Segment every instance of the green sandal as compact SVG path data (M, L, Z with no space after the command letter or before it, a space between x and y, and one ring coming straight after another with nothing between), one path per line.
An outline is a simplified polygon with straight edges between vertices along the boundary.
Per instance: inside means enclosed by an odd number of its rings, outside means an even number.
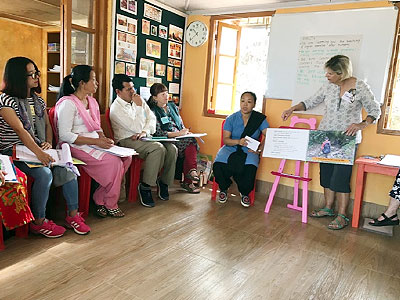
M325 217L330 217L335 216L333 209L331 209L324 207L326 208L317 209L311 212L310 217L320 218ZM321 215L317 214L321 211L325 212L328 214Z
M328 225L328 229L335 230L340 230L344 228L349 225L349 221L351 221L346 216L342 214L338 214L336 218ZM344 224L340 223L337 219L339 217L340 217L345 221Z

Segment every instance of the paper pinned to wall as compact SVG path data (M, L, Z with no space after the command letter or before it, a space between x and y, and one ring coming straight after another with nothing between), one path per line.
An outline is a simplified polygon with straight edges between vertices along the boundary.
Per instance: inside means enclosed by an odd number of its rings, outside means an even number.
M355 70L358 69L359 58L362 39L362 35L332 35L328 36L304 36L300 38L298 56L296 80L295 92L293 101L293 105L305 100L311 96L326 82L324 66L329 59L339 53L347 56L350 58L352 65ZM304 113L313 114L322 114L324 110L324 104L317 107Z
M169 93L174 94L179 94L179 90L180 86L178 83L169 83Z
M384 98L394 39L398 11L392 6L390 7L383 7L312 12L276 14L272 17L267 63L267 89L265 94L266 98L293 100L295 97L298 56L300 39L306 36L361 36L362 40L359 53L358 66L355 66L353 72L354 76L367 82L378 101L382 103ZM309 97L317 91L315 90L305 97ZM323 63L320 67L323 71ZM342 53L332 53L334 55Z

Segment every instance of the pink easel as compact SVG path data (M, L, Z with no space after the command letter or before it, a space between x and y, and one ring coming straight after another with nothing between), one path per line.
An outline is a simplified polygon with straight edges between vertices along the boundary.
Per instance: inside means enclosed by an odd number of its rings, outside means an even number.
M302 212L302 222L307 224L308 191L308 182L312 180L308 176L309 162L304 162L303 172L303 176L300 176L301 161L296 161L295 166L295 175L284 173L283 172L286 161L286 159L282 159L279 167L278 171L271 171L271 174L275 175L276 177L271 190L265 209L264 213L269 213L281 176L282 177L290 178L295 180L294 185L294 195L293 204L288 204L287 207ZM304 119L296 117L298 116L293 116L289 127L280 127L283 128L295 128L295 125L300 123L309 125L309 129L316 129L316 118ZM303 182L302 187L303 188L302 195L302 207L298 206L298 200L299 182L301 181Z

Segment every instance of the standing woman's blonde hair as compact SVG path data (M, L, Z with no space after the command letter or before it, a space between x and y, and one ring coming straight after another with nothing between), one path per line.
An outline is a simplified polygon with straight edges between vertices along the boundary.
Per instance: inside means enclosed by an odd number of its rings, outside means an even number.
M342 81L351 77L352 77L352 71L353 73L352 66L351 62L349 58L349 57L342 55L336 55L328 60L325 64L325 68L329 68L336 73L341 76L341 81Z

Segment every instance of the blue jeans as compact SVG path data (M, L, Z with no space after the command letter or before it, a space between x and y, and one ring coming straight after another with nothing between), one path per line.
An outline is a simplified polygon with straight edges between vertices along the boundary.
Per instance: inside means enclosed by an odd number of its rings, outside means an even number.
M48 200L50 187L53 179L52 173L50 169L46 167L30 168L23 162L18 161L14 161L14 164L22 171L29 176L34 177L34 182L32 186L31 205L31 209L35 219L45 218L46 206ZM70 181L62 186L63 190L63 195L66 200L69 212L78 208L78 187L77 180L75 179Z

